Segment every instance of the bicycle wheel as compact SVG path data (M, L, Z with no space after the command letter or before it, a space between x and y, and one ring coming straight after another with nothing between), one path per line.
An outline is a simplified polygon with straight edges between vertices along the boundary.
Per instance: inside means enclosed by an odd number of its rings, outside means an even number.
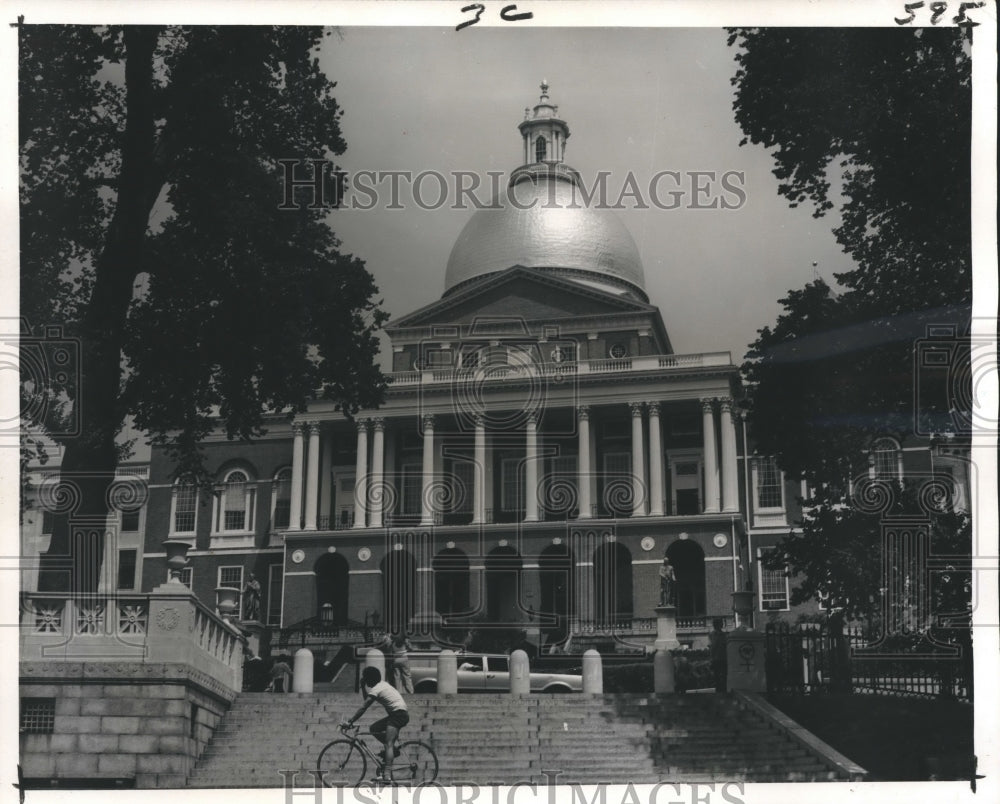
M324 747L320 753L317 762L317 772L323 785L329 787L357 786L364 778L367 766L367 761L362 751L352 740L340 739L331 742Z
M402 783L428 784L436 780L438 769L438 759L433 749L425 743L418 741L409 741L398 745L401 754L395 758L392 768L394 782Z

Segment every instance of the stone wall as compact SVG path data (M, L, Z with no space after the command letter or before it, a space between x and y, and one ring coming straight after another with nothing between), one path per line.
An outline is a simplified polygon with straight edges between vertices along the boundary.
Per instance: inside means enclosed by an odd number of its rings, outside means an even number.
M73 597L50 593L25 593L22 603L20 650L20 686L21 708L20 762L26 786L104 787L125 786L168 788L181 787L240 688L245 636L201 603L180 582L170 582L144 595Z
M21 768L26 785L49 787L53 782L65 787L113 785L116 781L141 788L182 787L235 694L222 698L217 691L209 691L194 678L172 677L169 667L147 666L162 679L73 677L53 678L43 662L22 667L21 698L55 699L55 717L51 734L22 733L20 740Z

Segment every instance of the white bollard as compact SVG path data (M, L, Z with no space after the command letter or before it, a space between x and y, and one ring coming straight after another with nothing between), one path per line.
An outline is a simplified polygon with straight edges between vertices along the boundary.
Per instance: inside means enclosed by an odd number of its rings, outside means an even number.
M530 669L528 656L525 651L519 649L514 651L510 655L509 663L510 671L510 693L515 696L522 696L530 694Z
M382 680L386 680L386 674L385 657L381 650L374 648L370 648L365 655L364 668L371 667L377 668L380 672Z
M313 674L314 670L313 655L309 649L305 648L301 648L294 654L294 661L292 687L292 692L299 693L313 693Z
M673 693L675 690L675 669L672 655L669 651L663 650L657 650L653 657L654 677L654 692L658 694L667 693Z
M445 694L457 694L458 689L457 668L457 660L456 655L452 650L443 649L437 659L437 692Z
M586 694L603 694L603 672L602 659L600 653L594 649L588 649L583 656L583 692Z

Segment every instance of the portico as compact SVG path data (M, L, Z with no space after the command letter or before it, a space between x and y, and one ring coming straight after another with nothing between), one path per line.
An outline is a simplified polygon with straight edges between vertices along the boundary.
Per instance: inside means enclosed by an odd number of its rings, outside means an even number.
M447 411L421 414L418 434L414 434L414 415L360 415L355 419L352 517L322 516L321 510L336 510L335 503L319 494L337 495L337 484L320 476L320 466L335 470L328 457L337 446L351 442L351 424L342 418L308 419L293 425L292 475L289 531L369 529L416 521L419 525L480 524L516 520L527 524L557 518L570 520L678 516L678 502L668 496L670 480L664 473L671 415L675 410L686 417L694 403L701 412L700 450L694 449L703 467L698 512L708 514L738 511L736 438L731 398L700 397L694 400L632 400L627 405L582 403L569 408L524 414L519 422L511 411L495 416L476 414L470 434L459 417ZM419 484L388 446L405 435L419 439ZM627 470L623 475L619 449L627 447ZM499 489L487 487L496 470L501 473ZM614 437L627 422L628 442ZM560 419L554 433L547 430L545 422ZM419 507L415 506L412 491L419 487ZM600 421L602 432L594 432L592 422Z

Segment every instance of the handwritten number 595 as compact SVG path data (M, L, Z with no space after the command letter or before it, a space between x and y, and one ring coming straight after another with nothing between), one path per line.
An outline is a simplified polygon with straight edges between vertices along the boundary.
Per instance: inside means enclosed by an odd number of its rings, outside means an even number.
M966 11L970 9L977 9L982 7L986 4L980 0L976 2L960 2L958 12L951 21L959 27L975 27L981 24L968 18ZM916 10L923 8L927 5L923 1L904 3L904 9L909 15L902 18L893 18L898 25L905 25L913 23L916 18ZM948 2L939 1L930 3L927 7L931 13L930 20L930 25L937 25L948 9Z

